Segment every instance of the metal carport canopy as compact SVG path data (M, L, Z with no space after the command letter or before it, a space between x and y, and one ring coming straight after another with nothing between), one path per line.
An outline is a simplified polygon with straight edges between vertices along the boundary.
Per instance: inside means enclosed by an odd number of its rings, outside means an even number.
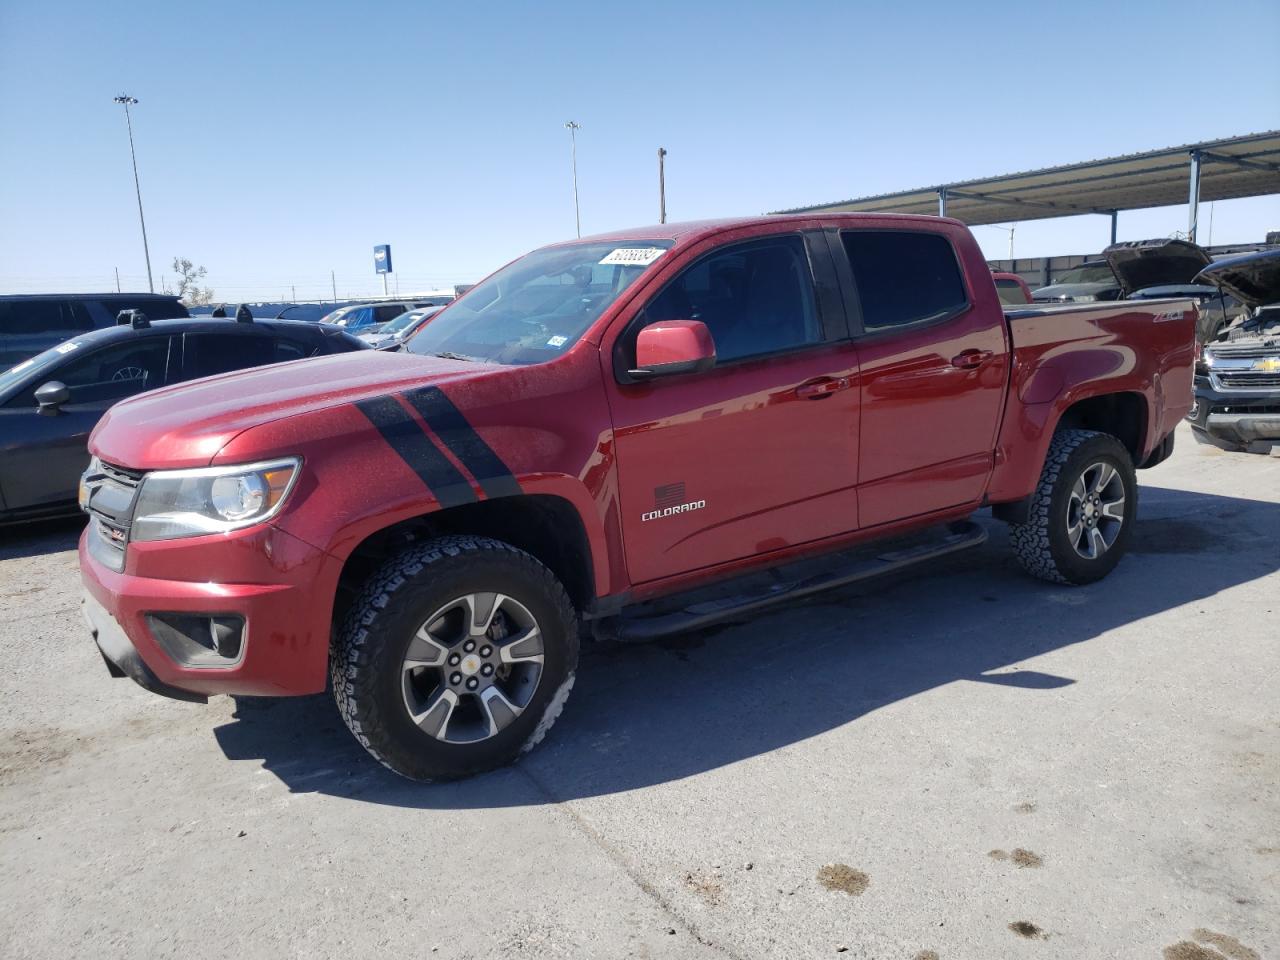
M779 211L775 213L831 212L882 212L948 215L971 225L1002 223L1086 214L1103 214L1114 218L1117 211L1190 203L1189 233L1194 237L1198 201L1212 201L1280 193L1280 131L1270 131L1006 175L937 185L932 187Z

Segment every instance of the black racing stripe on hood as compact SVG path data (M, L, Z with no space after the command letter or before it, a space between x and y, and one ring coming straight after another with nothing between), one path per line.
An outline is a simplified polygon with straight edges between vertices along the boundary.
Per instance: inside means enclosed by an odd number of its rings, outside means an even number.
M521 494L521 488L508 467L478 434L459 410L439 387L429 386L406 392L404 396L445 445L476 479L488 498Z
M430 439L410 414L391 395L355 401L355 405L366 416L392 448L421 479L442 507L446 508L476 502L477 498L469 482Z

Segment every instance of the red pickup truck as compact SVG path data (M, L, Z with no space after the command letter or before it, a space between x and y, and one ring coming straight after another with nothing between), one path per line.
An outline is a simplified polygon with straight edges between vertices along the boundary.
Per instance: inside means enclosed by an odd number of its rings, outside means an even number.
M981 544L984 528L966 518L986 505L1012 526L1014 551L1031 574L1060 584L1093 582L1115 567L1134 528L1135 470L1166 458L1192 397L1194 305L1174 300L1002 309L989 269L968 229L952 219L824 214L649 226L550 246L511 262L444 310L400 351L314 359L214 377L117 404L94 431L80 501L91 518L80 544L85 613L110 671L167 696L314 694L331 685L344 720L368 752L397 773L420 780L462 776L509 761L541 740L571 690L582 637L644 639L743 616L761 607Z

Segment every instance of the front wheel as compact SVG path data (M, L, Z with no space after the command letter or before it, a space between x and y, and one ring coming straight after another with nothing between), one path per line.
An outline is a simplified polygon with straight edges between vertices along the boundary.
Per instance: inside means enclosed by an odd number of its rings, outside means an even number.
M577 617L560 582L536 558L505 543L484 537L450 536L426 542L391 559L366 585L338 635L331 663L334 696L345 722L367 751L394 772L418 781L458 778L505 764L538 744L561 711L573 683L578 655Z
M1011 541L1018 559L1025 570L1038 578L1057 583L1087 584L1105 577L1118 563L1128 545L1137 505L1137 488L1133 464L1126 448L1112 435L1086 430L1070 429L1059 431L1052 440L1040 480L1033 496L1026 522L1011 525Z

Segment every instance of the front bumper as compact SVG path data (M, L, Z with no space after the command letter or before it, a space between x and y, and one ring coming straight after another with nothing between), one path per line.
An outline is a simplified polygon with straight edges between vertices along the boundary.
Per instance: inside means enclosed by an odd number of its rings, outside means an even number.
M1280 441L1280 390L1238 391L1218 391L1207 377L1197 376L1195 380L1195 406L1187 418L1194 428L1212 437L1231 443L1243 445L1258 441L1267 442Z
M84 594L84 612L101 652L115 674L129 676L145 688L166 696L201 701L212 695L288 696L322 692L327 678L332 602L341 565L327 554L270 525L206 537L129 544L123 572L113 571L96 556L89 540L99 534L91 523L80 539L79 556ZM237 660L221 665L180 662L158 641L147 615L160 613L242 617L245 623L242 649Z

